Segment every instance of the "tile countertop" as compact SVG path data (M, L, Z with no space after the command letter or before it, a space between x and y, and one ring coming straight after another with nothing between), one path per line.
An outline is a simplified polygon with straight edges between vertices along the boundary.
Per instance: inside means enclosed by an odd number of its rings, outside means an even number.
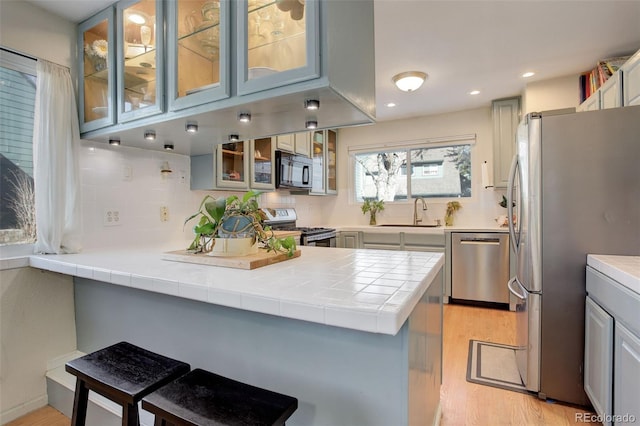
M443 265L445 256L439 253L310 247L304 246L300 257L253 270L243 270L162 260L162 252L157 249L113 250L89 251L78 254L54 255L31 255L29 259L32 267L139 289L241 309L363 331L394 335L398 332Z
M587 264L603 274L613 279L637 294L640 294L640 256L597 255L592 254L588 254L587 259Z

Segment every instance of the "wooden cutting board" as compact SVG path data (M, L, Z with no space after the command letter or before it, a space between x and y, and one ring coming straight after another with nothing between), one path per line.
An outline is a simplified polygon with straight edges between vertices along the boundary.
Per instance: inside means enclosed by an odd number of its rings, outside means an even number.
M266 249L259 249L258 253L245 256L235 256L223 257L209 256L205 254L196 254L188 253L184 250L173 251L164 253L162 258L166 260L206 265L232 268L250 270L295 258L300 256L301 252L299 249L295 251L293 256L289 257L284 253L267 252Z

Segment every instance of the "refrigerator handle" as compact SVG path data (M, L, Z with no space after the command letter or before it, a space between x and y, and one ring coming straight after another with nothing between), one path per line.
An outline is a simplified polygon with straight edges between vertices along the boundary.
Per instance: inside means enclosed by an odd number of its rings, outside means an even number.
M512 285L516 284L516 277L512 278L508 281L508 288L511 293L517 297L522 300L526 300L526 297L515 290L513 289Z
M514 252L514 253L518 253L519 247L519 237L520 236L516 237L515 229L513 221L513 189L516 175L518 167L518 155L516 154L513 159L511 164L508 181L507 188L507 218L510 240L511 246Z

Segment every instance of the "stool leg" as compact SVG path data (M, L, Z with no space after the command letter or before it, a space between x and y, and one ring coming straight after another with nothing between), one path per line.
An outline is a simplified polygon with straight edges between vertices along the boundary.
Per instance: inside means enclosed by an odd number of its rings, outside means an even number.
M88 397L89 390L86 385L85 382L79 379L76 379L76 385L72 417L71 426L84 426L85 424L87 411Z
M124 404L123 407L122 422L122 426L139 426L139 422L138 405L136 404Z

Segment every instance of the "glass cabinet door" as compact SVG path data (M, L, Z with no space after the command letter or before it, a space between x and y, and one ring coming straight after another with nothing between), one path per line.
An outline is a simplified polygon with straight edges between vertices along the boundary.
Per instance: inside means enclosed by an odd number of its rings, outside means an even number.
M229 45L230 0L176 0L167 2L168 8L168 67L169 109L177 110L229 97L228 59L230 54Z
M246 149L250 143L247 141L240 142L226 143L217 146L217 187L224 188L233 188L246 189L248 186L248 161Z
M123 0L117 4L117 31L119 47L118 52L118 77L117 81L118 91L118 123L163 112L163 101L164 61L163 7L161 0Z
M337 132L334 130L327 130L326 133L326 149L327 179L326 183L327 189L327 193L335 194L337 193L336 164L336 152Z
M312 159L313 165L312 174L313 176L311 193L317 193L322 194L326 193L325 180L325 159L324 155L325 147L325 132L321 130L317 130L312 133Z
M238 94L245 94L319 77L319 39L318 32L319 0L241 0L237 2L238 36Z
M110 7L89 19L79 24L78 38L79 56L79 73L81 80L79 85L80 117L80 131L83 133L115 124L115 115L114 106L115 96L114 65L115 61L114 36L114 9Z
M265 138L256 139L253 141L252 172L251 187L261 189L275 189L275 178L274 167L275 155L274 138L267 137Z

